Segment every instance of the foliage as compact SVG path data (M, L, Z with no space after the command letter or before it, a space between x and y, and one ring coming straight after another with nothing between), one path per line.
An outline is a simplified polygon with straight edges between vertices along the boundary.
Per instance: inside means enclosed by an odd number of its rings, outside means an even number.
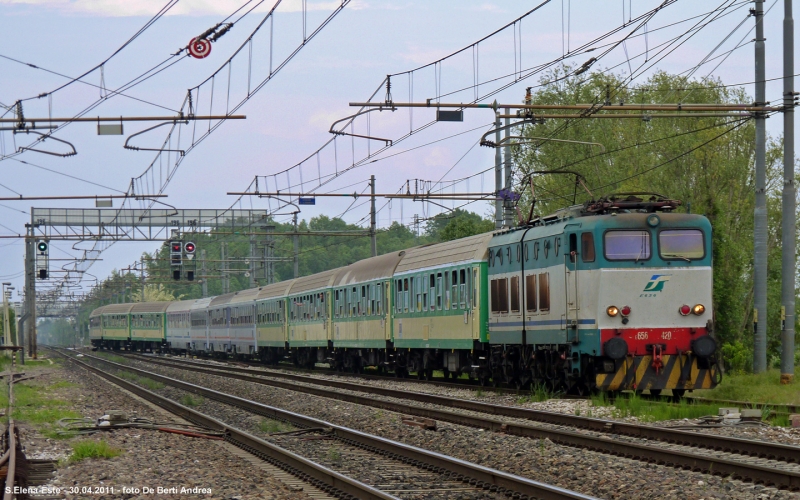
M37 325L37 337L39 342L46 345L63 346L78 346L83 345L84 341L88 342L88 329L81 330L73 319L57 318L59 319L46 318Z
M16 319L15 314L13 308L9 306L8 313L9 311L9 328L11 332L11 338L16 340L17 330ZM0 337L4 337L5 335L4 329L5 325L5 315L4 311L2 307L0 307Z
M72 443L73 453L70 458L70 461L75 462L90 458L103 458L108 459L113 458L121 454L122 450L111 447L107 442L103 440L98 441L88 440Z
M729 368L736 370L751 369L752 356L746 364L743 358L752 348L753 291L754 127L752 120L713 117L693 118L658 118L655 111L650 119L609 119L553 120L525 126L520 135L530 138L529 143L514 147L515 161L519 167L516 180L523 188L520 210L526 214L531 206L530 178L537 195L534 214L545 215L565 206L614 193L653 192L683 201L681 211L704 214L713 226L714 304L717 338L732 357L724 357ZM741 88L725 87L717 80L699 81L659 72L638 86L626 86L621 76L605 73L565 77L570 69L560 68L545 76L532 99L538 104L603 103L606 99L615 103L751 103L752 99ZM768 350L773 357L778 355L780 346L780 205L782 141L769 138L767 150L769 227L768 254ZM534 171L573 170L583 176L591 194L576 186L574 175L527 175ZM538 140L551 137L594 144L579 144Z
M167 290L163 284L159 284L157 285L145 285L144 289L135 290L131 294L131 302L160 302L181 300L183 295L176 296L172 291ZM142 300L142 293L144 293L144 300Z
M720 405L696 403L683 399L677 404L646 399L635 393L618 396L612 403L607 400L605 395L592 397L592 406L596 407L605 406L613 406L613 411L615 418L635 417L640 420L648 422L668 420L693 419L710 415L717 415Z
M800 392L795 384L782 385L779 383L780 377L780 369L772 369L760 374L745 373L727 374L723 379L722 383L712 390L695 390L693 396L703 398L745 401L755 403L788 404L800 405Z

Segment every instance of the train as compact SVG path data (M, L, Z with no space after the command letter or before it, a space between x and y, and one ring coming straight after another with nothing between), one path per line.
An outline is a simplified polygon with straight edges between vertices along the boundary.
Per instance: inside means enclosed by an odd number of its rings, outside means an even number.
M250 358L271 364L287 361L306 369L325 362L336 370L358 372L368 368L402 377L430 378L439 370L448 378L469 377L483 385L542 386L557 392L584 394L594 391L647 391L655 395L668 388L678 397L688 390L714 388L722 375L717 343L714 339L712 229L706 216L675 212L681 202L663 197L630 195L602 199L564 208L549 216L535 218L517 227L388 253L320 273L214 297L170 302L111 304L95 309L89 318L90 340L95 348L166 352L194 356Z

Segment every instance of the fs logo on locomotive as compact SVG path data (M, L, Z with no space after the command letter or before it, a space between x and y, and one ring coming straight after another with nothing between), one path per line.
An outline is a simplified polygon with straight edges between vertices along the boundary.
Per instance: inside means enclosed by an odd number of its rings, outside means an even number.
M649 281L644 288L642 293L639 297L654 297L657 295L651 292L657 292L662 291L667 281L669 281L672 275L653 275Z

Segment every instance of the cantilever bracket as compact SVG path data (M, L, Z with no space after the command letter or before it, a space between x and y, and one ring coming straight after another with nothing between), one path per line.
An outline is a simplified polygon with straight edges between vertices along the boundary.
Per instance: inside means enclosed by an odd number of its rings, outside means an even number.
M573 140L560 139L540 137L511 136L502 138L494 147L501 147L505 143L513 139L521 139L520 141L508 144L509 145L536 144L537 146L544 142L555 142L577 144L595 146L600 148L601 152L605 152L605 148L602 144L594 142L579 141Z
M189 124L188 120L180 121L182 120L176 120L174 121L161 123L131 135L127 138L123 146L126 149L137 151L145 151L168 152L178 152L181 156L185 156L185 151L178 149L147 148L132 146L129 145L129 141L133 138L144 133L165 125L174 125L180 122L184 124Z
M42 150L29 147L19 147L18 152L22 152L26 150L61 157L68 157L76 155L77 152L73 144L65 140L60 139L48 134L45 134L28 129L24 129L25 134L32 133L42 136L37 141L42 142L48 138L68 145L72 150L71 152L63 153L54 153L56 152ZM20 133L23 131L16 131L14 133Z
M385 142L386 146L391 146L393 142L391 139L380 138L378 137L361 135L348 133L340 130L334 130L334 126L339 123L344 121L351 120L359 116L375 111L382 111L385 109L395 111L397 108L393 106L386 108L382 105L378 107L360 111L354 114L335 121L330 127L329 132L335 135L342 135L362 138L372 140L376 140Z

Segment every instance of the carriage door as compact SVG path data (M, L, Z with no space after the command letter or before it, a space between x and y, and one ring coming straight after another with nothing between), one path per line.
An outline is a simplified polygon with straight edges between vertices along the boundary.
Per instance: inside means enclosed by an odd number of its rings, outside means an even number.
M567 234L567 247L564 252L563 256L565 264L565 297L566 303L564 328L566 328L566 341L576 343L579 341L578 334L578 313L579 309L578 294L578 275L577 271L578 251L578 237L576 233Z

